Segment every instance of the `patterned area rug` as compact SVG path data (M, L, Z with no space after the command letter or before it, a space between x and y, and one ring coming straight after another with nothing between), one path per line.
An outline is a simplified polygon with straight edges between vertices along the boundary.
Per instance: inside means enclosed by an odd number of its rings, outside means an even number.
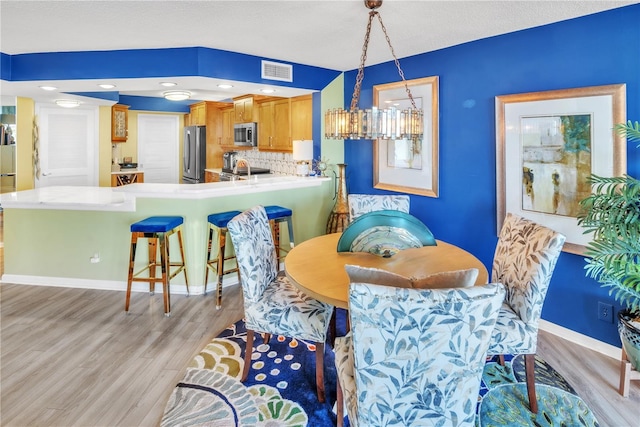
M256 337L252 366L248 380L244 383L240 382L246 338L243 320L227 328L192 360L183 379L176 387L167 403L161 426L262 426L266 427L287 426L336 426L335 405L335 369L333 353L327 344L325 354L325 379L326 401L323 405L317 401L315 383L315 348L314 344L293 340L280 336L274 337L267 343ZM583 401L578 397L573 389L556 371L540 358L536 358L536 376L539 411L537 415L530 414L526 389L523 358L506 356L505 367L490 360L486 364L478 402L478 416L476 421L477 427L503 426L598 426L596 419Z

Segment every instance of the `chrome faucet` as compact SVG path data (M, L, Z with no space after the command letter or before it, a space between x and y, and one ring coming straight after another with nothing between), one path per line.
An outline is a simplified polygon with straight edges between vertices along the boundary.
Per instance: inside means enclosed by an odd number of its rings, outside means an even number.
M251 179L251 168L249 163L247 159L241 158L237 158L233 169L233 173L237 175L237 171L238 165L242 162L246 165L247 169L247 178L250 183Z

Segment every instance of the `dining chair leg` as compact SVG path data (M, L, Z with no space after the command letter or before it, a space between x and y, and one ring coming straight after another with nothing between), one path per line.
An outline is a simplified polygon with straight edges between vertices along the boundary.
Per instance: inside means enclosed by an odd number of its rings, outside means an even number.
M527 387L529 402L530 409L533 414L538 412L537 400L535 386L535 354L525 354L525 371Z
M324 358L324 343L316 342L316 379L318 400L321 404L325 402L324 374L324 368L323 364Z
M271 337L271 334L269 333L264 333L263 336L263 340L264 344L266 344L270 341Z
M254 330L247 330L247 339L244 360L243 372L241 382L245 382L248 377L250 366L253 346L254 336Z
M334 307L330 321L329 326L330 334L331 338L330 339L331 347L334 348L335 346L335 341L337 334L337 308Z
M504 355L499 355L498 358L498 362L502 367L503 365L504 367L505 363Z
M337 376L336 381L336 407L337 427L343 427L344 421L344 401L343 392L341 387L339 378Z

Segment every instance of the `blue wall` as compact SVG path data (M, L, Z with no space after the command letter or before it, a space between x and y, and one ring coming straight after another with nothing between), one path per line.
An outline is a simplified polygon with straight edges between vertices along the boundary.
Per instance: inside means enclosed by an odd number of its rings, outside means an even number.
M439 239L459 245L477 256L490 269L497 238L496 214L495 97L501 95L623 83L627 84L627 118L640 121L640 4L563 22L472 42L441 50L401 59L401 66L407 79L439 75L440 150L439 171L440 198L411 196L411 213L425 222ZM606 290L584 275L584 258L564 252L559 259L542 314L543 319L616 346L621 345L615 325L597 320L597 301L609 302L620 308ZM372 144L368 141L344 141L349 193L389 193L373 189ZM399 77L393 61L366 68L360 100L360 106L372 105L372 85L398 81ZM640 177L640 149L629 143L627 173ZM345 73L345 100L350 100L356 74L355 70Z

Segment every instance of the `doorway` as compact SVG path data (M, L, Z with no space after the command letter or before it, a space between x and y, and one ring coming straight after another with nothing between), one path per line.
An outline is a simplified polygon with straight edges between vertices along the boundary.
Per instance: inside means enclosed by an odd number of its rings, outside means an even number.
M179 117L174 115L165 115L139 114L137 122L138 128L138 160L139 166L144 172L144 183L180 183L180 177L178 173L179 155Z
M97 156L99 137L97 124L99 119L98 106L82 106L71 109L45 104L36 104L36 113L39 132L39 145L38 158L41 174L35 181L35 188L51 186L96 186L98 181L98 171Z

